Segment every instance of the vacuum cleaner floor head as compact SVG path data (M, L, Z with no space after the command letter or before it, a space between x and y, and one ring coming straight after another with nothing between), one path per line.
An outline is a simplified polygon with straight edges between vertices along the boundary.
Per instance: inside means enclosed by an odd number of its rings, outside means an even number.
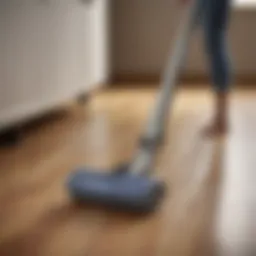
M71 176L68 183L68 188L71 194L76 200L84 202L94 202L116 208L125 209L129 209L133 211L149 211L154 210L164 193L165 188L163 183L157 180L143 176L138 176L127 172L113 173L100 173L92 170L88 170L79 170L73 174Z

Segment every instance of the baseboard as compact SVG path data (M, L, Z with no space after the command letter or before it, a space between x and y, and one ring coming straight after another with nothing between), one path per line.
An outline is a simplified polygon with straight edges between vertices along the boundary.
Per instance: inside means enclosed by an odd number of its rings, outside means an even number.
M141 86L150 87L148 86L156 87L159 83L161 77L157 74L145 74L137 73L139 74L129 73L124 73L122 74L118 74L112 77L111 82L111 86L114 87L121 87L132 86L136 87L139 83ZM187 74L182 76L180 80L180 84L185 87L198 87L205 85L206 83L210 83L209 77L205 75L197 74ZM247 75L236 75L233 80L236 87L241 87L250 88L255 87L256 89L256 75L252 75L251 74Z

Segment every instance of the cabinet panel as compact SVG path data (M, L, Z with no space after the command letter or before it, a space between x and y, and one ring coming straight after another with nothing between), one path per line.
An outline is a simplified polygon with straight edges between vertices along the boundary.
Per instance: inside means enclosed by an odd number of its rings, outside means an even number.
M99 49L95 48L98 39L95 35L97 27L95 18L102 14L97 8L96 0L89 1L77 0L5 0L0 2L0 81L0 128L14 122L28 118L34 115L47 110L73 97L82 92L93 89L99 79L96 70L97 57L96 55ZM104 58L100 56L100 62ZM100 26L105 25L101 22Z

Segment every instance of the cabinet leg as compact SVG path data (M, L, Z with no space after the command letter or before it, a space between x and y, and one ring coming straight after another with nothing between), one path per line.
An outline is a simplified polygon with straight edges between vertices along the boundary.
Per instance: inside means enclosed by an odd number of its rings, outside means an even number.
M89 93L83 93L79 95L78 94L77 100L78 104L84 105L85 104L89 101L90 97Z

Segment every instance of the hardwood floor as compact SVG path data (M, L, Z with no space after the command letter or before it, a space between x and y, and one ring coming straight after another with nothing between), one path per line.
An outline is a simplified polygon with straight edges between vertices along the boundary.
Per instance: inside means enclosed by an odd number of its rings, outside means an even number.
M233 92L231 103L231 128L227 138L211 139L202 136L201 130L211 117L211 95L205 90L181 90L177 95L166 139L157 162L156 174L167 182L169 189L164 201L156 212L148 216L133 216L129 214L111 212L99 206L85 205L81 207L75 205L70 201L65 186L65 178L73 169L82 165L90 165L102 168L109 168L128 159L132 154L148 112L154 102L154 89L117 89L107 91L96 96L85 106L70 106L68 114L61 114L58 118L39 123L27 130L24 141L18 147L0 150L0 256L13 255L46 256L51 255L74 256L84 255L97 256L134 256L138 255L153 256L256 256L256 198L255 194L256 170L255 154L256 150L256 91Z

